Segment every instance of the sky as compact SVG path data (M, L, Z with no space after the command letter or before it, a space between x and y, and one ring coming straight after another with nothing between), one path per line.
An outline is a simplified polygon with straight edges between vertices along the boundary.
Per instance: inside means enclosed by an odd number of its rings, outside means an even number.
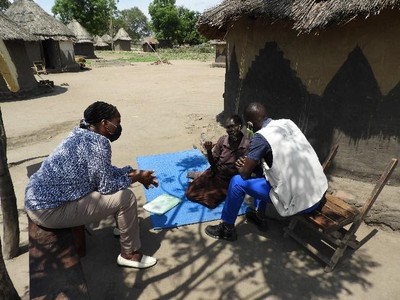
M193 11L197 11L201 13L205 10L221 3L223 0L176 0L176 6L183 6ZM118 10L128 9L136 6L150 19L148 12L148 7L152 0L120 0L117 4ZM34 0L38 5L52 16L51 9L54 4L55 0Z

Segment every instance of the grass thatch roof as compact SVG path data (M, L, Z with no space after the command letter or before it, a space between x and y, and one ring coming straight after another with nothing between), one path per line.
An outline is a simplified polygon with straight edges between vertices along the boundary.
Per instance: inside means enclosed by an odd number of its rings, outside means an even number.
M42 39L65 40L75 38L74 34L68 29L69 28L51 16L32 0L15 0L6 11L6 15L20 26L34 35Z
M74 20L67 25L67 26L74 34L76 37L75 43L93 43L93 38L89 33L78 21Z
M142 45L146 44L150 44L157 45L159 44L159 41L154 37L147 37L142 40Z
M7 16L2 13L0 13L0 39L5 40L16 40L33 41L37 40L37 38L18 26L15 22L11 21Z
M105 47L109 46L109 44L105 42L104 42L102 38L96 35L94 38L94 46L97 47Z
M382 10L387 8L392 9L400 9L400 0L224 0L221 4L205 11L201 16L197 23L199 32L208 38L223 38L228 29L229 23L243 17L252 18L263 18L272 22L279 20L288 21L292 23L292 27L300 33L316 32L331 25L346 23L358 16L367 17L371 15L377 14Z
M118 31L116 35L114 36L113 41L121 40L130 41L131 41L131 39L128 33L121 27Z
M106 34L105 33L102 37L101 35L101 39L105 42L108 43L112 43L112 37L110 35Z

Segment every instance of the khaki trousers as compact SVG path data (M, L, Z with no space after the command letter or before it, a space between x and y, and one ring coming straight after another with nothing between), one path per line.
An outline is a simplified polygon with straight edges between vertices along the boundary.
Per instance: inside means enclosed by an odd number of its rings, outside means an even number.
M129 254L140 249L141 245L137 212L137 203L135 195L131 189L124 189L113 194L103 195L98 192L93 192L82 198L75 201L67 202L60 207L52 209L40 210L33 211L27 210L28 215L34 223L44 227L53 229L79 226L99 221L111 215L115 216L120 232L120 236L121 252Z

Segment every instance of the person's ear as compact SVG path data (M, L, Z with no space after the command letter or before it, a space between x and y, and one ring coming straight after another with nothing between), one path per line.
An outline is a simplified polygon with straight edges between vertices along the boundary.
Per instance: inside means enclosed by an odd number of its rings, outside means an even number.
M103 119L99 122L104 126L106 126L107 122L107 120L105 119Z

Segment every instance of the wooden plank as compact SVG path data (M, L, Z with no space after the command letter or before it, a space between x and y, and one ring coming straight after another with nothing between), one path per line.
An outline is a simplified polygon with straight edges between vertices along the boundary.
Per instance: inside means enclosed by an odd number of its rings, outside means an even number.
M329 201L329 205L333 205L333 204L339 207L344 210L348 211L354 214L358 214L359 213L358 209L354 207L354 206L347 203L342 199L330 194L326 194L325 197L327 201L328 203Z
M325 198L325 203L313 213L303 216L309 221L315 224L325 232L332 232L348 224L350 224L359 213L359 211L354 207L346 203L341 199L337 197L327 194Z

